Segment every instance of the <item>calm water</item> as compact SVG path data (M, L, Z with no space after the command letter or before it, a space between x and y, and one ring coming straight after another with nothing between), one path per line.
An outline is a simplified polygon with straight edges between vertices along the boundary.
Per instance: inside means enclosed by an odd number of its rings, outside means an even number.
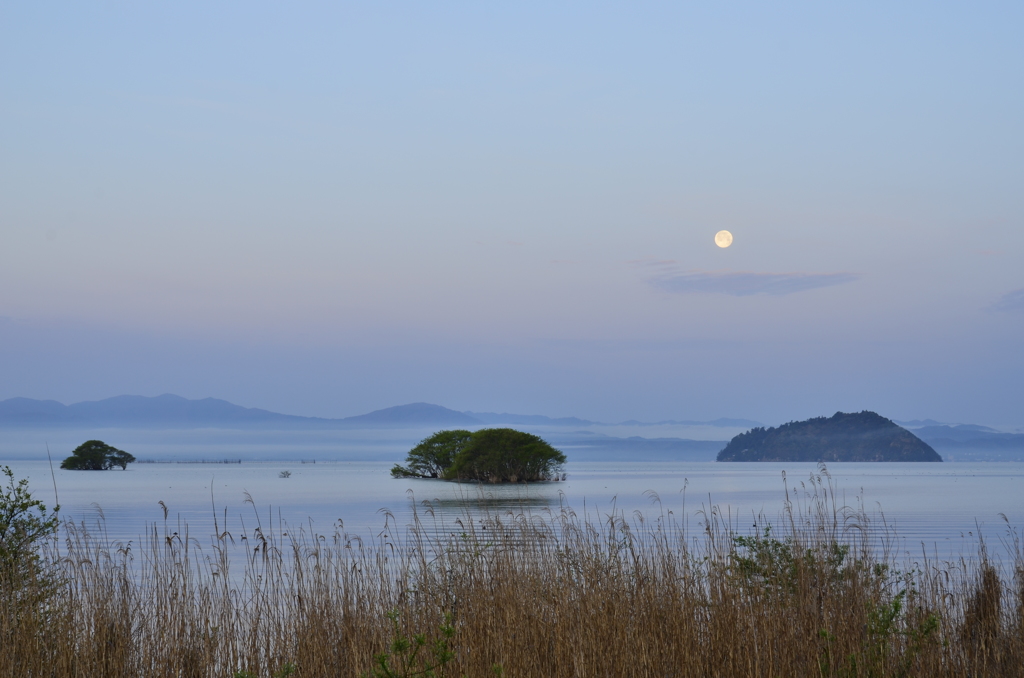
M192 536L212 535L214 509L221 522L227 514L229 530L251 529L258 523L311 525L317 532L330 533L341 520L346 531L367 537L380 533L385 521L383 510L391 511L400 526L409 522L413 504L428 501L447 518L455 518L482 495L490 508L539 511L565 504L596 517L615 510L652 514L664 510L686 517L695 529L701 507L716 504L736 517L736 524L745 528L759 512L774 520L782 508L784 496L783 470L791 490L817 471L813 464L722 464L711 462L578 462L567 465L567 482L483 487L439 481L391 479L388 461L305 463L293 462L245 462L241 464L134 464L125 471L93 472L55 471L63 516L94 524L101 515L111 539L138 539L148 524L164 522L160 500L168 506L170 519L188 522ZM1024 527L1024 462L970 464L834 464L828 468L842 499L851 506L862 499L867 510L881 509L912 552L920 552L922 542L944 554L961 551L980 531L995 549L1007 532L1006 516L1011 527ZM17 477L29 477L33 494L52 503L54 488L46 460L0 460L13 468ZM279 478L280 471L290 471L290 478Z

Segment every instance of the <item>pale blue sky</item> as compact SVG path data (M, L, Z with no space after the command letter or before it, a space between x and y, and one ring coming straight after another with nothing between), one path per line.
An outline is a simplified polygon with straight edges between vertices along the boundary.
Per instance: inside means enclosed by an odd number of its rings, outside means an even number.
M704 6L543 3L488 4L54 3L0 3L0 398L26 396L70 402L127 393L211 396L290 413L341 417L404 402L429 401L460 409L515 411L609 419L749 417L772 423L842 410L874 409L888 416L1024 426L1024 10L1018 3L708 3ZM714 247L713 234L724 227L736 237L728 251Z

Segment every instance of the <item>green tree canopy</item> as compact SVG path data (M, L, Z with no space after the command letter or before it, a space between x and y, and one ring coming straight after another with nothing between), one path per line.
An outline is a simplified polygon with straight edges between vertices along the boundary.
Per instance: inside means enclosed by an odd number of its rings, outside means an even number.
M441 478L453 464L456 457L464 449L471 439L473 434L469 431L463 430L448 430L438 432L423 440L409 452L406 461L407 467L396 465L391 472L393 477Z
M28 479L15 481L13 472L8 466L0 467L0 473L7 478L7 488L0 488L0 591L6 591L13 577L25 576L38 561L37 549L41 541L57 532L59 505L49 512L42 501L34 499L28 489Z
M92 440L84 443L76 448L71 455L62 461L61 468L72 470L107 470L117 466L126 469L127 464L136 461L135 457L131 454L113 447L101 441Z
M480 429L473 436L469 444L460 454L446 474L446 478L489 482L531 482L555 479L566 459L564 455L538 436L508 428Z
M14 480L14 472L6 466L0 466L0 472L7 478L7 488L0 487L0 615L6 628L4 641L9 644L25 620L46 620L40 614L46 611L49 598L56 593L57 571L52 559L41 557L40 552L46 542L57 535L59 505L48 511L45 504L31 496L28 479Z
M566 459L564 455L538 436L507 428L481 429L473 433L462 430L442 431L424 440L409 452L405 466L396 465L391 472L394 477L440 478L498 483L503 482L532 482L557 479Z

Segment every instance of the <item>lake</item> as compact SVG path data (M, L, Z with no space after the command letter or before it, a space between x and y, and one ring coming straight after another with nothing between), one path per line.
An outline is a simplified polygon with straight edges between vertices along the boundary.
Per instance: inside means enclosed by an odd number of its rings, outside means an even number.
M784 505L783 471L791 492L818 470L815 464L593 461L569 462L567 481L526 485L483 486L417 479L392 479L389 474L391 460L310 462L252 461L231 464L166 462L131 464L126 471L88 472L54 469L63 516L95 525L100 517L111 540L137 540L150 524L164 522L161 501L167 506L171 523L188 523L191 535L209 544L214 515L234 533L271 522L276 529L301 526L329 534L340 524L349 533L371 538L383 529L387 510L401 526L409 523L414 502L422 511L426 501L449 523L482 500L487 509L540 512L564 505L598 518L613 510L651 515L670 510L698 529L698 511L714 503L727 512L742 531L750 527L759 512L774 521ZM855 507L860 500L869 511L880 509L912 555L920 552L922 542L941 556L967 551L980 531L996 553L1009 527L1024 526L1024 462L980 462L974 463L836 463L828 467L842 502ZM55 490L46 458L0 460L13 468L17 478L28 477L33 495L52 504Z

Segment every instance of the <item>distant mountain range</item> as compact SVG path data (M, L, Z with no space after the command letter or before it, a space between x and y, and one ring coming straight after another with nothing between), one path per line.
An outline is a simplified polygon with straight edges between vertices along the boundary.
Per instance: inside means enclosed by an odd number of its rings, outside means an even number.
M459 411L428 403L416 403L387 408L356 416L336 419L287 415L256 408L247 408L214 398L191 400L167 394L155 397L125 396L67 405L55 401L18 398L0 401L0 429L86 429L109 428L161 430L170 429L303 430L390 429L499 426L543 427L553 435L560 429L565 432L556 436L566 445L584 444L591 450L624 451L626 446L635 451L653 454L662 448L703 455L716 453L725 442L694 441L675 438L603 438L597 433L580 430L597 427L698 426L751 429L762 426L759 422L743 419L718 419L711 421L683 420L600 422L573 417L553 417L507 413ZM1024 460L1024 434L1001 432L987 427L968 424L953 425L925 419L898 422L942 454L960 460Z
M461 412L433 404L417 403L387 408L356 416L336 419L287 415L256 408L247 408L214 398L191 400L169 394L155 397L125 396L65 405L56 401L16 398L0 401L0 427L11 428L81 427L86 428L150 428L339 429L362 428L412 428L432 425L449 426L527 425L553 427L691 425L747 428L758 426L759 422L740 419L719 419L712 421L676 421L644 422L632 421L610 424L571 417L555 418L539 415L500 413Z
M948 460L971 461L1024 461L1024 434L1004 432L985 426L969 424L948 424L929 419L895 422L912 430L914 434L937 450Z
M246 408L218 399L191 400L168 394L155 397L119 396L103 400L64 405L56 401L15 398L0 402L0 426L24 428L55 427L169 428L258 427L281 426L286 428L302 426L319 428L332 420L284 415L254 408Z
M942 449L977 449L981 448L990 449L1024 450L1024 434L1014 433L1004 433L984 426L961 424L952 426L948 425L928 426L915 429L914 434L934 447Z
M948 424L931 419L920 420L916 419L914 420L901 421L899 420L893 420L893 422L908 429L915 428L913 429L931 426L940 426Z

